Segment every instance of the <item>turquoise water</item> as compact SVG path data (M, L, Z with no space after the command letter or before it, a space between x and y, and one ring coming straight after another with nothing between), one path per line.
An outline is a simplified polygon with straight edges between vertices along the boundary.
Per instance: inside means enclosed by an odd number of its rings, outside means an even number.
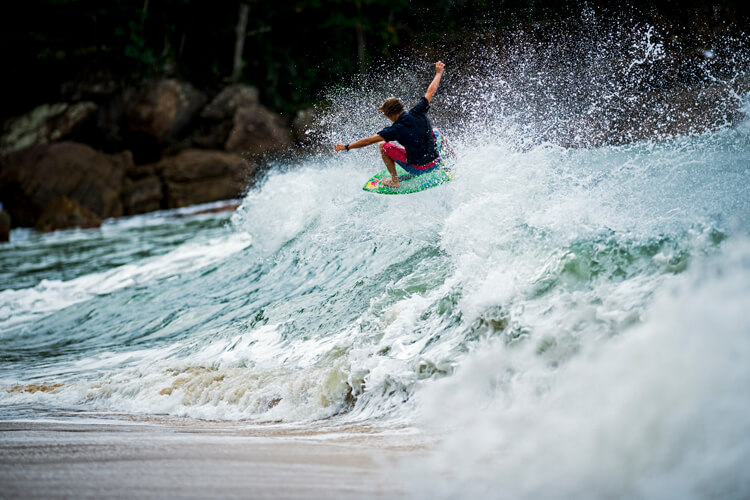
M453 131L457 176L452 182L414 195L391 197L362 192L362 183L381 167L375 151L318 155L274 170L243 198L236 213L195 214L201 207L106 221L100 229L42 235L15 229L11 243L0 247L0 397L4 415L27 418L31 410L176 415L208 419L305 424L323 421L396 427L405 425L445 437L429 461L404 466L417 495L495 497L499 487L507 497L744 498L750 489L744 466L750 458L750 315L750 127L746 121L708 134L616 147L568 149L541 141L524 142L500 120L496 127Z
M750 371L747 305L750 301L750 135L743 126L706 136L619 148L568 150L546 144L521 152L494 143L463 150L458 176L451 183L410 196L386 197L362 192L361 183L373 170L365 155L315 159L269 175L262 185L248 193L235 213L201 215L167 212L105 222L101 229L40 235L16 230L11 244L1 247L2 289L0 293L0 397L6 415L27 415L28 409L182 415L198 418L258 421L360 423L388 426L408 425L462 436L460 443L447 442L444 458L428 470L447 468L466 482L449 486L492 496L477 483L491 463L475 457L496 454L505 474L521 474L502 450L545 468L553 455L563 462L570 494L594 472L625 481L618 457L639 471L664 466L676 481L718 448L723 461L702 468L709 483L721 476L744 488L738 467L749 457ZM524 472L531 486L529 495L549 493L536 473ZM563 460L571 454L583 462Z

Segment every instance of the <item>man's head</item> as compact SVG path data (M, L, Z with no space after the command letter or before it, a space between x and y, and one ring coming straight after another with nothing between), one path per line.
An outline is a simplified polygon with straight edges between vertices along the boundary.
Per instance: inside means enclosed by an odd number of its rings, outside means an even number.
M403 105L399 99L395 97L391 97L382 102L384 103L378 108L382 112L390 119L395 122L404 110Z

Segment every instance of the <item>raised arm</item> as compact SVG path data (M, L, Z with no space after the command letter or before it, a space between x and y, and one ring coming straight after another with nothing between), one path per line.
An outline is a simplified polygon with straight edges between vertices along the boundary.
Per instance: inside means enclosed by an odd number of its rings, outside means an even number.
M375 135L370 137L369 137L358 140L349 144L348 147L341 142L337 143L335 146L335 151L337 152L349 149L353 149L365 147L372 144L383 141L385 140L379 135Z
M438 87L445 65L443 62L439 61L436 64L436 72L435 76L429 86L425 95L425 98L430 102L436 91Z

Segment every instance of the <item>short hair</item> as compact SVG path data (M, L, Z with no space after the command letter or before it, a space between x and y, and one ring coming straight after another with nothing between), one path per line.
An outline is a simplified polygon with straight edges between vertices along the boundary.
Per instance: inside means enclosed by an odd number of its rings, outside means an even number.
M386 115L389 116L400 115L404 109L403 105L399 99L395 97L388 97L378 109Z

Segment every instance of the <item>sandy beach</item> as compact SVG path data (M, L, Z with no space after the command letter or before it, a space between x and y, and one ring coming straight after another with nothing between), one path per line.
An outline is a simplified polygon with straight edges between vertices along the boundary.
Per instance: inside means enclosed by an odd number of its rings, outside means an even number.
M75 419L22 420L0 422L0 498L399 498L404 496L392 474L400 459L420 452L423 448L415 436L382 435L367 427L312 429L257 426L172 419L158 421L141 419L131 422L124 420L81 418Z

